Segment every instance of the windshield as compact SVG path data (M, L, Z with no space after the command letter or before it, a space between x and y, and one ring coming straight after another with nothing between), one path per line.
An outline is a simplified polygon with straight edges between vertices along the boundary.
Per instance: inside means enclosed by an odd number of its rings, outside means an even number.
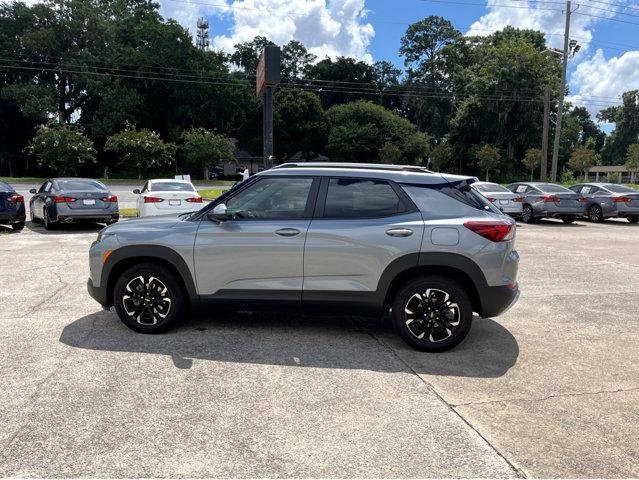
M57 180L56 183L59 191L108 191L107 187L103 184L95 180Z
M483 193L494 192L512 193L511 191L506 188L500 185L492 183L487 183L489 184L474 184L474 188Z
M190 183L174 182L170 182L153 182L151 185L151 190L156 192L161 191L186 191L191 192L195 191L194 187Z
M605 188L609 190L614 193L639 193L639 191L636 190L631 187L630 187L623 185L607 185Z
M0 191L7 192L13 192L13 188L6 183L1 181L0 182Z
M538 184L535 186L544 192L551 193L575 193L570 190L559 185L546 183L542 183L544 184Z

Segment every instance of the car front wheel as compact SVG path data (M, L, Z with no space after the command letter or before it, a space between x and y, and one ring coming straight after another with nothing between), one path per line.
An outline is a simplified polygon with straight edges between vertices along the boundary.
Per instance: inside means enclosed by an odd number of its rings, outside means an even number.
M175 326L179 321L185 309L185 297L182 289L175 275L167 268L154 264L141 264L132 267L125 271L117 280L114 290L114 303L117 314L125 325L135 331L143 333L163 333Z
M54 227L54 222L50 219L49 215L48 210L45 206L43 209L43 222L45 230L52 230Z
M429 352L439 352L448 350L458 345L466 336L471 328L472 318L472 307L469 296L465 290L456 282L445 277L434 275L427 275L410 280L399 290L394 299L392 307L393 320L400 336L406 343L419 350Z

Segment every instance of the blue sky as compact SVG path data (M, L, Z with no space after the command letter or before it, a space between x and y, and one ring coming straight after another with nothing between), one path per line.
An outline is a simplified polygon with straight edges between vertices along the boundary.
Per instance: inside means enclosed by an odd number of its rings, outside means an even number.
M398 53L400 39L409 24L430 15L440 15L450 20L464 34L487 34L508 25L521 28L533 28L545 32L550 46L562 47L565 3L560 0L160 0L164 15L175 18L193 32L197 16L206 16L210 22L213 48L230 51L235 43L249 40L258 34L267 36L280 45L294 38L303 42L317 57L344 55L370 62L385 59L403 67L403 62ZM569 63L570 98L574 104L585 105L594 115L600 109L618 102L621 92L634 88L639 90L639 4L632 0L582 0L573 2L573 19L571 23L571 37L578 40L583 49Z

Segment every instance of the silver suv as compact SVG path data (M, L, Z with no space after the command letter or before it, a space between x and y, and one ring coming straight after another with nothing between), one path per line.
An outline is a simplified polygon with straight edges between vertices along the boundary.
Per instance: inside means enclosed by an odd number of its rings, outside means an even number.
M475 178L432 173L420 167L356 164L304 163L284 165L262 172L239 184L202 210L188 214L132 220L103 229L90 249L89 293L106 308L113 306L125 325L138 332L159 333L175 326L188 308L256 310L288 308L365 315L382 315L389 312L401 337L415 348L427 351L442 351L454 347L468 334L474 311L484 317L498 316L515 303L520 293L516 279L519 257L514 249L515 223L469 186Z

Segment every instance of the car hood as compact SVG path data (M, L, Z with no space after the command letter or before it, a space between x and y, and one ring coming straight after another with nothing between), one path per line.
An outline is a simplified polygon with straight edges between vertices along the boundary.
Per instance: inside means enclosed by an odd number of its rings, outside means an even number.
M109 226L103 229L101 233L115 234L136 231L140 231L159 230L164 231L184 222L177 214L167 214L169 215L152 216L127 220L122 221Z

